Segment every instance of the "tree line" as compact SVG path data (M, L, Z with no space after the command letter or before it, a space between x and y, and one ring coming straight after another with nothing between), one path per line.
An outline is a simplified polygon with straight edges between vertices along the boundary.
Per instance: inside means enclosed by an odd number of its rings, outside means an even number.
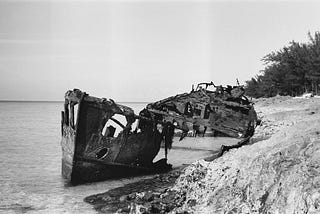
M250 80L246 81L246 94L251 97L257 98L262 97L270 97L278 95L283 95L298 96L308 92L312 92L316 94L320 93L320 32L315 32L313 36L309 31L308 36L308 41L305 43L300 43L293 41L289 43L289 45L284 47L278 51L272 52L261 59L265 64L265 69L258 75Z

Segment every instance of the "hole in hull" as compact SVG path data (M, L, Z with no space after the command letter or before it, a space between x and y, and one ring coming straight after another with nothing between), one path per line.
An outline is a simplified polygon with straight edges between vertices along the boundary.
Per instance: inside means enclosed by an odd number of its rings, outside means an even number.
M103 148L96 154L96 158L101 159L105 158L108 154L109 150L109 148Z

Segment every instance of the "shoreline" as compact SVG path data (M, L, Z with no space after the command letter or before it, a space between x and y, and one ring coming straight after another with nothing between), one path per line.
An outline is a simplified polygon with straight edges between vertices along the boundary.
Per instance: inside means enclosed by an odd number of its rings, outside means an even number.
M177 204L177 200L172 200L176 198L176 192L171 190L178 178L190 164L184 164L174 168L170 171L165 173L157 174L150 178L142 179L138 181L127 184L123 186L108 190L108 191L91 195L84 198L84 202L92 205L95 210L100 213L130 213L138 211L138 212L155 213L166 213L174 209ZM198 159L208 162L210 162L219 157L220 150L205 150L211 153L211 155L207 157ZM175 149L202 151L206 149L182 147L172 148ZM179 201L182 202L183 198Z
M84 200L87 203L91 204L95 210L101 213L129 213L132 209L131 205L134 203L137 204L144 203L142 204L150 203L150 207L153 201L157 199L157 197L164 193L173 186L176 180L180 175L186 166L181 166L167 173L161 174L156 175L151 178L144 179L131 183L125 185L117 188L112 189L106 192L92 195L85 197Z
M171 190L179 176L184 173L184 170L192 164L184 164L181 166L177 167L166 173L159 174L155 175L151 178L142 179L138 181L127 184L123 186L108 190L108 191L91 195L84 198L84 202L92 205L95 210L100 213L165 213L169 212L175 208L186 199L183 197L177 197L177 192ZM219 154L222 150L207 150L212 153L209 157L201 158L197 161L203 161L209 163L220 157ZM260 141L254 138L246 145L251 145ZM194 149L179 147L176 149L193 150L197 151L203 149ZM189 203L195 203L194 201Z
M175 171L160 175L111 190L107 192L86 197L85 201L93 205L96 210L101 213L166 213L170 212L177 213L213 213L220 211L240 213L250 210L265 210L271 207L276 210L286 210L303 203L303 199L297 198L301 203L290 203L289 198L292 190L292 186L296 185L304 187L312 181L312 176L295 170L295 168L306 168L304 161L311 167L319 160L316 152L320 151L320 146L314 144L320 137L318 126L320 115L320 99L315 98L307 99L292 99L285 97L277 97L268 99L261 99L256 104L256 110L262 122L256 129L254 135L248 144L240 148L230 150L218 159L216 148L211 157L199 160ZM301 183L296 183L292 176L285 176L288 170L300 179ZM309 194L307 190L301 189L297 197L304 194ZM282 193L279 197L273 194L274 190ZM230 191L237 193L237 197L233 197ZM247 192L248 185L253 191ZM309 204L305 209L313 209ZM117 198L110 198L110 194ZM283 164L292 162L292 165ZM269 177L274 177L271 182ZM285 182L289 185L283 186ZM199 137L196 141L201 141ZM316 169L312 169L316 174Z

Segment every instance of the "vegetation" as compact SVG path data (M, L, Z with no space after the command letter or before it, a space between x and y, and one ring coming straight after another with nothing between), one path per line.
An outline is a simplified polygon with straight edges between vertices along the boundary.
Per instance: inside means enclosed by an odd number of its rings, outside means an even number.
M271 97L277 95L284 95L297 96L307 92L312 92L316 94L320 93L320 32L315 32L313 37L309 31L308 35L309 41L306 43L299 43L294 41L290 42L288 46L283 48L279 51L273 52L265 56L262 60L266 66L264 70L260 74L248 81L246 81L246 95L256 98L261 97Z

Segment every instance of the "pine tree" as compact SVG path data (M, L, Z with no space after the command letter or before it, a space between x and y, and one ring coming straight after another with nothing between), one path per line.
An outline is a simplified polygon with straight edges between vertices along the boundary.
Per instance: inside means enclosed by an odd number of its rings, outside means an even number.
M288 46L281 49L275 52L272 52L261 59L266 65L265 69L261 72L262 74L246 82L246 94L252 97L270 97L278 94L296 96L311 91L317 94L320 93L319 89L320 79L320 33L316 31L313 37L309 31L308 36L309 42L305 43L300 43L293 41L290 42Z

